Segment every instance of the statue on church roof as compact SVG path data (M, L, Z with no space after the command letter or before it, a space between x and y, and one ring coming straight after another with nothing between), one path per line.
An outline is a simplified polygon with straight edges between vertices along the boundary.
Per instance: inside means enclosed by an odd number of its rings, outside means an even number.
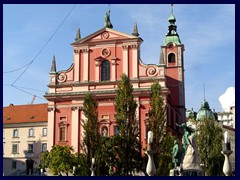
M109 12L106 12L105 18L104 27L111 28L112 30L113 26L110 21L110 10L107 11Z

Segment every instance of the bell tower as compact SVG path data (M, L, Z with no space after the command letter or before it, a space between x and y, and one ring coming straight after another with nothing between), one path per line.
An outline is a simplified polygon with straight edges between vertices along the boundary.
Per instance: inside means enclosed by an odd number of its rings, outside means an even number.
M161 47L160 64L162 64L166 66L166 85L170 91L168 98L171 109L174 109L175 114L169 114L171 121L173 121L175 127L175 122L180 124L184 122L185 122L185 98L184 75L184 63L183 58L184 46L181 42L179 36L177 32L177 26L175 25L176 19L173 14L173 3L171 6L171 14L168 20L169 22L168 31L164 40L164 44ZM168 110L172 112L169 108ZM171 119L175 118L175 120Z

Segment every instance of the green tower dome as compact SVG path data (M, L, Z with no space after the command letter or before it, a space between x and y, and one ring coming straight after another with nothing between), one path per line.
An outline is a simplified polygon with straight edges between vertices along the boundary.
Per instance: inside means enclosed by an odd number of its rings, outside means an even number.
M181 43L179 36L177 32L177 26L175 25L176 19L173 14L173 3L171 6L172 8L170 17L168 19L169 22L168 31L164 40L164 44L162 45L167 46L168 44L169 43L173 43L177 45L180 45Z
M201 103L201 107L197 114L196 120L199 121L203 120L204 119L212 119L216 120L216 118L214 114L210 108L209 103L204 99L205 100Z

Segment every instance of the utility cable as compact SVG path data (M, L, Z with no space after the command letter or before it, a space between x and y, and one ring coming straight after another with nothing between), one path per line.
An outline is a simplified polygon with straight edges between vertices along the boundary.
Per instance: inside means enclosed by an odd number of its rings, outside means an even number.
M54 32L47 41L44 45L39 51L36 56L35 56L31 62L26 65L25 64L26 68L24 70L16 79L11 85L14 85L21 77L33 63L37 58L39 55L45 48L49 43L54 36L66 20L69 16L73 10L76 6L76 4L75 4L68 13L60 24ZM21 68L16 69L18 70L23 68L23 67ZM12 72L16 71L16 70L12 70Z

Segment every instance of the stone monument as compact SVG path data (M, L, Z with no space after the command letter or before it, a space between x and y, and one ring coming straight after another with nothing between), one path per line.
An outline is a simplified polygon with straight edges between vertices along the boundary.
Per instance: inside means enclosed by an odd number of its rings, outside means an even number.
M195 132L192 128L188 126L184 123L180 124L182 125L175 124L178 126L184 129L184 134L182 138L182 164L178 168L174 163L174 169L170 171L170 175L175 176L203 176L203 172L201 166L200 168L199 154L195 139Z

